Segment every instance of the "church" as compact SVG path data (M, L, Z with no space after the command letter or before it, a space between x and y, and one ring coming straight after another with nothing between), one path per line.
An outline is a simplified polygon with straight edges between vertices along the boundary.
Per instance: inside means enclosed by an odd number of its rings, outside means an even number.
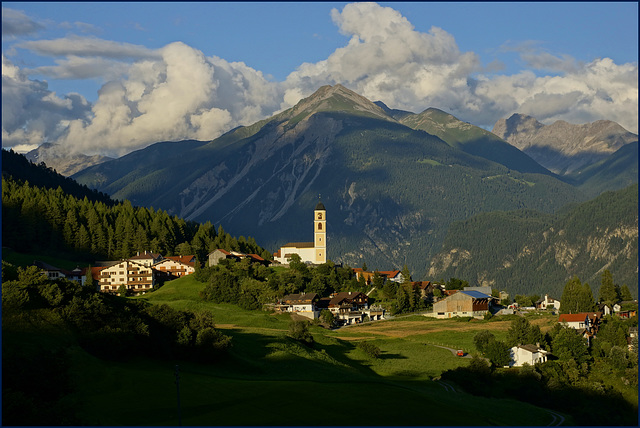
M298 254L302 262L314 264L321 264L326 263L327 259L326 253L327 249L326 240L327 233L326 226L326 209L322 202L318 202L314 211L314 242L308 242L288 243L282 246L274 255L274 259L280 263L284 264L288 264L288 259L294 254Z

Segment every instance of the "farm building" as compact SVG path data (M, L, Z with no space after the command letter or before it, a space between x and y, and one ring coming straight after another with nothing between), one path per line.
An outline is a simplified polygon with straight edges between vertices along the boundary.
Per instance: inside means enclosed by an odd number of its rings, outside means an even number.
M450 295L446 298L433 304L433 316L437 318L449 318L457 316L464 317L483 317L489 310L491 296L477 291L470 291L464 290Z

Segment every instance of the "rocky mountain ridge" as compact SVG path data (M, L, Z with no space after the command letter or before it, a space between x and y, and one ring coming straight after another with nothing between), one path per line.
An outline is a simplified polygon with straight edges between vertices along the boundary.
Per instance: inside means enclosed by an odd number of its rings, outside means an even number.
M90 156L82 154L75 154L71 155L61 150L59 146L49 143L44 143L37 148L26 153L25 157L32 162L38 164L43 162L49 167L55 170L60 174L68 177L91 166L113 159L105 156L97 155Z
M523 114L515 114L506 119L500 119L494 126L492 132L530 156L540 164L556 174L564 175L569 174L586 166L602 160L611 155L625 145L638 140L638 136L626 130L617 123L606 120L600 120L590 123L577 125L562 121L557 121L549 125L544 125L534 118Z

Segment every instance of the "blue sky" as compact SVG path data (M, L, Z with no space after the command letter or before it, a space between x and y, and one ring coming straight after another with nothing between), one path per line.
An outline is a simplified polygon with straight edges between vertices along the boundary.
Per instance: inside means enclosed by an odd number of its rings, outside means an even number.
M384 2L378 3L290 2L170 2L109 3L3 2L3 106L16 112L3 118L3 145L25 150L47 140L85 152L108 151L115 156L160 140L211 139L237 125L247 125L290 106L324 84L340 83L374 101L381 100L391 107L418 112L430 107L439 107L461 119L490 129L496 120L517 112L529 114L546 123L562 119L576 124L605 118L617 121L633 132L637 132L638 4L633 2L537 3ZM175 105L160 109L156 103L170 96ZM160 129L153 125L168 118L175 122ZM204 91L188 89L188 81Z

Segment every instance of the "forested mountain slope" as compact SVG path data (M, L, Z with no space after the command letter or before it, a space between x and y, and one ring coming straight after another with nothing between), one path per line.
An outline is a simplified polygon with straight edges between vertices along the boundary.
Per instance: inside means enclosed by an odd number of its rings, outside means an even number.
M464 278L472 283L476 282L515 294L541 294L548 293L558 299L568 279L575 275L592 286L594 290L599 287L602 270L609 269L618 284L628 284L637 298L638 270L638 184L614 192L607 192L588 202L577 204L556 215L527 211L485 213L451 225L441 251L432 260L429 270L430 278Z
M581 192L547 174L522 173L482 157L472 155L449 145L436 136L401 124L382 108L340 85L324 87L292 108L249 127L238 128L209 143L193 142L155 145L125 157L89 168L74 176L79 182L109 192L114 198L131 200L133 204L161 208L185 218L221 224L231 233L250 235L273 251L286 242L312 240L312 210L320 196L328 210L328 258L358 267L365 259L370 267L384 270L408 265L416 277L423 276L429 258L439 248L449 223L483 212L527 208L553 212L568 202L585 200Z

